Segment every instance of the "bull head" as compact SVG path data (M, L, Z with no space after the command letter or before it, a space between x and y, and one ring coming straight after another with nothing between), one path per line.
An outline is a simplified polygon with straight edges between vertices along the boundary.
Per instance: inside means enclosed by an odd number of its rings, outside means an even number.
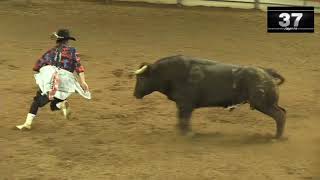
M139 68L139 69L134 72L134 73L136 76L136 84L134 92L134 96L139 99L143 98L144 96L149 94L153 92L154 90L154 80L151 75L151 65L146 63L142 63Z

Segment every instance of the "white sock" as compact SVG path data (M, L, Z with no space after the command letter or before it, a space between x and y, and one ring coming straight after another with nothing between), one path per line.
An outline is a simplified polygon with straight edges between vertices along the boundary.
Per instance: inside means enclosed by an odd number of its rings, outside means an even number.
M61 109L61 106L62 102L60 102L56 104L56 107L60 109Z

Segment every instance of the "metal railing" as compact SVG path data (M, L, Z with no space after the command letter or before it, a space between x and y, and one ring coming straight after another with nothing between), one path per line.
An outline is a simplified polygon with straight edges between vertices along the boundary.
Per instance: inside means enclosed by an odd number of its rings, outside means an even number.
M233 7L234 4L237 4L236 8L241 8L241 4L246 4L246 7L265 10L267 6L314 6L316 11L320 12L320 0L105 0L106 3L110 3L118 1L131 1L155 3L161 3L176 4L179 6L189 6L190 4L198 6L214 6L216 5L222 7L220 6L224 6L220 4L225 4L227 8L228 7ZM193 3L193 2L197 2L198 3Z

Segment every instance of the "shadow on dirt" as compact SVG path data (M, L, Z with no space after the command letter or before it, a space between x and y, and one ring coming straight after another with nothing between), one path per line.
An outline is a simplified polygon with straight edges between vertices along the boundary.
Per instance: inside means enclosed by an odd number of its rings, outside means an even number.
M225 134L218 132L214 133L196 133L191 137L187 137L192 141L198 143L207 143L224 146L233 146L252 145L267 144L280 142L284 142L288 141L288 137L284 137L279 139L275 139L273 134Z

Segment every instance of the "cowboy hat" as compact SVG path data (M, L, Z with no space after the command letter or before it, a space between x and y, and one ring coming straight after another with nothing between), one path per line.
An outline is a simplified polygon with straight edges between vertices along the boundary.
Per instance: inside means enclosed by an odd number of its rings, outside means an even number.
M67 29L60 29L56 32L53 32L51 36L51 39L60 40L72 40L76 41L76 39L74 37L70 36L70 31Z

